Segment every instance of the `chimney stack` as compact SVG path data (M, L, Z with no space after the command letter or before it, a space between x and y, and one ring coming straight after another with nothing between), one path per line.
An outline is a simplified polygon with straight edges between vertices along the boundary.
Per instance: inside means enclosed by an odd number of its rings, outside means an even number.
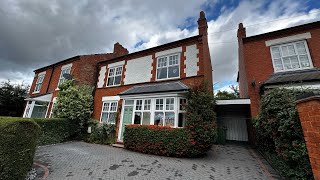
M197 22L198 22L198 25L199 35L203 35L207 36L208 33L207 32L208 27L207 22L204 11L201 11L200 14L200 16Z
M122 55L126 55L130 52L125 48L118 42L114 44L114 51L113 53L115 57L124 56Z
M237 35L238 39L239 42L241 39L246 37L246 28L244 28L242 23L239 23Z

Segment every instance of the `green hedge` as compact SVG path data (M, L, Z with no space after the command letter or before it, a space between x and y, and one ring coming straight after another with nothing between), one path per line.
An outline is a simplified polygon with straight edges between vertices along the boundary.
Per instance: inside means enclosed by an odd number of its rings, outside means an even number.
M107 144L109 145L114 143L116 130L116 126L111 124L109 124L99 123L96 119L89 124L89 127L91 127L91 135L90 133L86 139L85 137L86 142L100 144Z
M170 156L180 157L185 156L193 156L192 149L195 142L191 140L191 134L186 129L180 128L174 128L152 125L126 125L124 133L124 148L143 153Z
M0 117L0 179L11 180L21 179L25 179L28 172L32 166L37 142L37 138L40 130L39 126L33 121L28 119L18 118L4 117Z
M270 161L274 168L278 170L281 175L289 179L312 179L312 172L305 143L302 129L298 113L296 108L295 97L304 91L292 90L281 88L279 89L275 89L270 91L263 96L261 100L261 104L260 113L255 122L257 145L261 153Z
M68 119L51 118L49 119L33 119L40 127L41 128L41 132L38 141L38 145L45 145L59 143L71 140L76 137L79 134L80 130L79 125L78 125L74 122L73 121Z

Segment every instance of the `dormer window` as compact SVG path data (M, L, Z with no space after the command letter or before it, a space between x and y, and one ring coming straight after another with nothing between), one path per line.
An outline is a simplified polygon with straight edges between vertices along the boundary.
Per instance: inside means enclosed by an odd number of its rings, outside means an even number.
M304 69L312 68L313 67L308 48L306 41L304 40L305 41L300 41L272 46L271 47L271 52L274 69L275 72L288 71Z
M166 79L176 78L180 76L180 69L179 60L180 55L178 54L171 54L173 55L164 56L157 58L157 80L161 80Z
M119 67L115 67L109 68L108 77L107 86L116 86L121 84L122 72L122 66L117 66Z

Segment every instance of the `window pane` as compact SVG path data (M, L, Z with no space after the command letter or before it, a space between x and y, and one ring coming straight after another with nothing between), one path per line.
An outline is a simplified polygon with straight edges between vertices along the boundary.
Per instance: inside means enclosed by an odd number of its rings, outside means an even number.
M109 113L109 116L108 123L113 124L117 123L116 122L116 118L117 114L116 112L111 112L113 113Z
M141 112L135 112L134 120L134 124L141 124Z
M103 107L103 111L109 111L109 103L104 103Z
M147 125L151 124L150 123L150 112L143 112L143 119L142 124Z
M145 110L150 110L151 100L149 99L150 100L145 100L144 109Z
M163 110L163 99L156 99L156 110Z
M112 102L111 104L110 111L112 111L116 112L117 110L117 102Z
M174 125L175 117L175 113L173 112L166 112L165 115L165 126L169 126L173 127Z
M285 69L292 69L289 57L285 57L287 58L283 58L283 61Z
M174 98L167 98L166 101L166 110L174 110Z
M167 68L161 68L157 69L157 79L162 79L167 78Z
M180 98L180 107L179 105L180 110L184 111L185 109L186 103L186 99L184 98Z
M293 69L300 68L299 62L297 56L294 56L290 57L290 58L292 66Z
M288 45L288 51L289 55L295 55L295 53L296 55L295 50L293 45Z
M137 100L136 103L136 110L142 110L142 100Z
M306 55L300 55L299 58L300 58L301 66L304 67L310 67L310 62L309 64L308 56Z
M280 56L280 51L278 47L272 47L272 52L273 58L280 58L281 54Z
M116 75L121 75L122 73L122 67L118 67L116 70Z
M282 62L281 59L274 59L274 64L276 71L283 70Z
M109 77L108 80L107 86L112 86L114 83L114 77Z
M109 71L109 75L107 76L113 76L114 74L114 68L110 68Z
M288 50L287 46L283 46L281 47L282 51L282 55L284 56L288 56L289 52L288 54Z
M185 125L185 113L179 113L178 126L179 127L184 127Z
M133 105L134 104L134 100L125 100L125 105Z
M163 112L155 112L154 123L156 125L161 125L162 127L163 123L163 120L164 116Z
M120 85L122 76L115 76L114 86L115 85Z
M296 43L296 47L297 47L298 54L306 54L306 50L305 46L303 42L298 42L300 43Z
M170 66L175 65L179 64L178 63L178 55L172 55L174 56L170 56L169 59L169 64Z
M101 116L101 122L103 123L107 123L108 117L108 113L107 112L103 112Z
M168 68L169 70L168 74L168 78L177 77L179 77L179 66L173 66Z

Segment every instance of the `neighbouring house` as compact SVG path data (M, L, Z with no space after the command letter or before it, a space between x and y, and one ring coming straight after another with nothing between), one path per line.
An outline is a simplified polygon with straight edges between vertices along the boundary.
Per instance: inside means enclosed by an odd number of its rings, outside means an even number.
M27 102L23 117L40 118L49 118L52 116L52 112L57 95L59 85L66 80L67 74L71 74L74 79L79 83L88 85L95 86L96 82L97 70L97 62L103 60L110 59L115 57L124 55L128 53L127 49L123 48L118 42L114 46L114 53L99 54L85 55L80 55L70 58L64 60L41 68L34 71L35 75L30 89L29 96L26 100Z
M251 116L254 117L259 113L260 99L261 95L270 89L277 87L284 86L287 88L320 88L320 21L314 22L263 34L255 35L256 36L246 37L246 30L242 23L239 24L237 36L238 36L239 52L239 70L238 79L241 98L250 98L250 102Z
M209 87L212 88L212 70L207 33L207 23L204 12L201 12L198 21L198 25L199 35L155 47L104 61L98 63L99 76L98 76L94 98L94 107L93 118L105 123L112 124L116 124L116 136L117 142L122 142L124 129L125 125L132 124L138 124L168 126L176 128L183 127L186 121L185 116L185 112L182 104L187 103L184 95L189 89L202 83L207 82Z

